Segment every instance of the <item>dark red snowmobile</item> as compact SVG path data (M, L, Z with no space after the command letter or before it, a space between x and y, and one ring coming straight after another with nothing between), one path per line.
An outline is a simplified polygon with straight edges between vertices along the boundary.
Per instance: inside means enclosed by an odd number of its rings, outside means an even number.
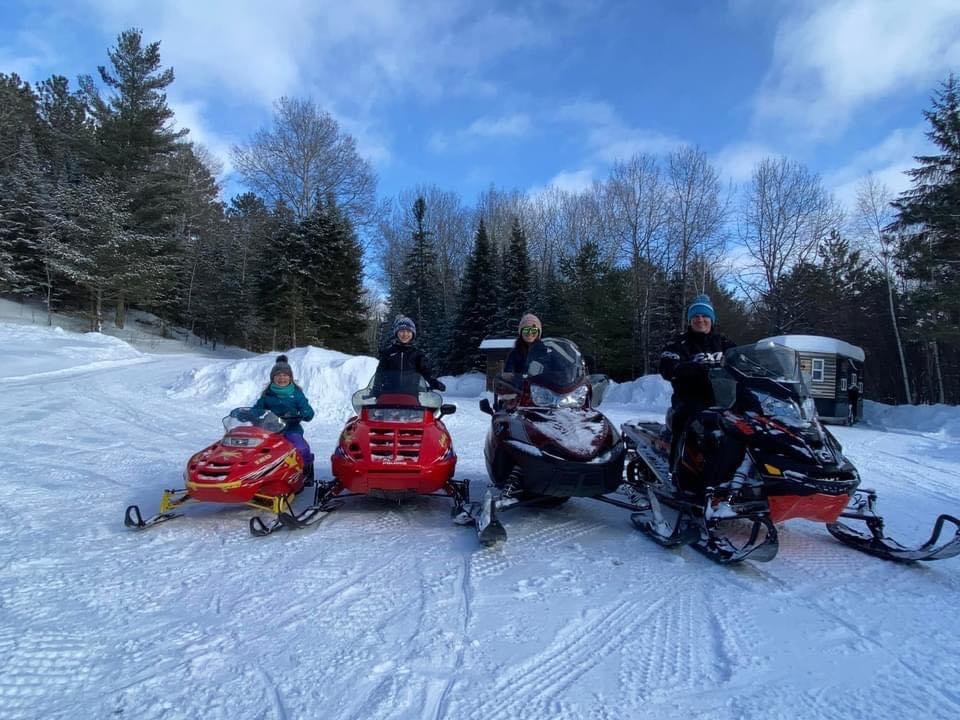
M497 516L505 510L527 505L552 506L561 504L571 497L601 498L621 486L625 450L618 432L605 416L593 407L599 403L607 381L603 375L588 376L580 351L572 341L558 338L544 338L542 357L530 359L527 374L505 373L496 378L494 405L484 398L479 408L493 417L485 445L485 459L493 489L487 493L478 510L477 527L481 543L490 544L506 539L506 532Z
M905 547L885 535L883 518L876 513L876 492L861 488L858 472L844 455L839 441L819 422L813 400L801 375L797 351L768 341L730 349L724 355L723 366L709 371L717 405L698 414L689 424L678 448L675 469L669 469L670 433L665 424L650 422L629 422L621 427L628 450L626 487L641 510L631 516L636 526L664 547L689 544L718 562L729 563L745 560L769 561L778 551L776 523L795 517L825 523L829 532L840 541L866 553L894 561L938 560L960 555L960 520L947 514L939 515L929 541L916 548ZM866 526L867 533L854 529L840 519L860 521ZM948 523L957 530L942 543L941 532Z

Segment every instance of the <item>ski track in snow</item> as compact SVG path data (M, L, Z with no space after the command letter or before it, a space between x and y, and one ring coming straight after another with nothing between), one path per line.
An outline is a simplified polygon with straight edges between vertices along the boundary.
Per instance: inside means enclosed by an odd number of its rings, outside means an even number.
M510 539L501 547L481 548L472 530L451 524L448 501L424 498L399 505L368 499L349 500L314 529L257 539L248 536L249 508L196 507L189 516L137 534L122 527L123 508L132 502L153 513L163 488L179 486L187 457L217 438L225 408L172 397L166 391L183 373L213 360L188 356L148 356L136 363L117 361L11 378L0 387L17 416L3 419L7 450L0 453L0 473L9 484L0 504L0 718L360 718L573 719L658 718L951 718L960 716L960 660L955 651L960 634L951 614L960 603L960 560L905 567L869 557L837 544L822 525L791 520L780 527L780 553L771 563L720 567L688 548L664 550L634 530L622 510L580 498L554 509L521 508L501 515ZM945 450L942 438L854 428L835 431L869 487L877 488L892 536L923 540L938 512L960 513L960 452ZM451 398L460 409L446 421L459 455L458 477L472 479L472 495L479 498L486 484L482 450L487 421L472 398ZM305 427L322 472L340 429L339 419L318 418ZM657 415L622 405L607 409L614 422Z

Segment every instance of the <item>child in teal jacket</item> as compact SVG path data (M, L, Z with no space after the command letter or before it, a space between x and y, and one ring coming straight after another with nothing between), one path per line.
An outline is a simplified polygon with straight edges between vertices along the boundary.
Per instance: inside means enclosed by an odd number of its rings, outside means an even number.
M234 411L239 420L248 421L261 416L268 410L285 421L284 435L295 447L303 460L307 479L313 479L313 456L309 446L303 436L302 421L310 421L314 416L314 411L302 390L293 380L293 372L286 355L280 355L270 372L270 381L254 405L247 411L241 414Z

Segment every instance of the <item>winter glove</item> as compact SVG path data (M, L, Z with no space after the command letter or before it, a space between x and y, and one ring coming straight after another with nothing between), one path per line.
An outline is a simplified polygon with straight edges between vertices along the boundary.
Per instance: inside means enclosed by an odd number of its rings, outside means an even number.
M231 411L229 415L230 417L242 422L250 422L252 418L250 411L246 409L240 408L236 408Z
M443 392L446 391L446 387L444 383L436 379L432 379L429 383L430 388L436 390Z

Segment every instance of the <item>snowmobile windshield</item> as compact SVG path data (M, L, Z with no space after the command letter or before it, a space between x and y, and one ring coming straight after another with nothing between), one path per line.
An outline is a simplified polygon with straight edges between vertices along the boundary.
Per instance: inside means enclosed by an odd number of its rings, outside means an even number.
M569 340L557 338L547 338L533 349L527 363L527 373L503 373L496 378L495 390L499 400L509 405L519 402L541 408L578 408L586 405L588 394L585 364L577 346Z
M360 414L362 407L376 407L409 408L416 411L418 421L422 416L422 409L437 410L442 406L442 396L431 389L424 378L415 372L388 371L375 373L366 387L354 393L352 397L352 404L356 413Z
M815 406L800 369L799 356L796 351L785 346L769 342L731 348L724 354L724 366L737 382L736 401L744 410L756 412L793 424L806 424L816 416Z
M271 411L266 411L259 415L254 415L250 407L238 407L222 420L224 428L228 432L234 428L242 426L249 426L258 427L270 432L282 432L286 426L286 422Z
M532 386L541 386L555 390L568 388L573 385L584 382L586 375L586 365L578 348L572 341L561 338L545 338L541 343L534 347L528 359L526 377Z

